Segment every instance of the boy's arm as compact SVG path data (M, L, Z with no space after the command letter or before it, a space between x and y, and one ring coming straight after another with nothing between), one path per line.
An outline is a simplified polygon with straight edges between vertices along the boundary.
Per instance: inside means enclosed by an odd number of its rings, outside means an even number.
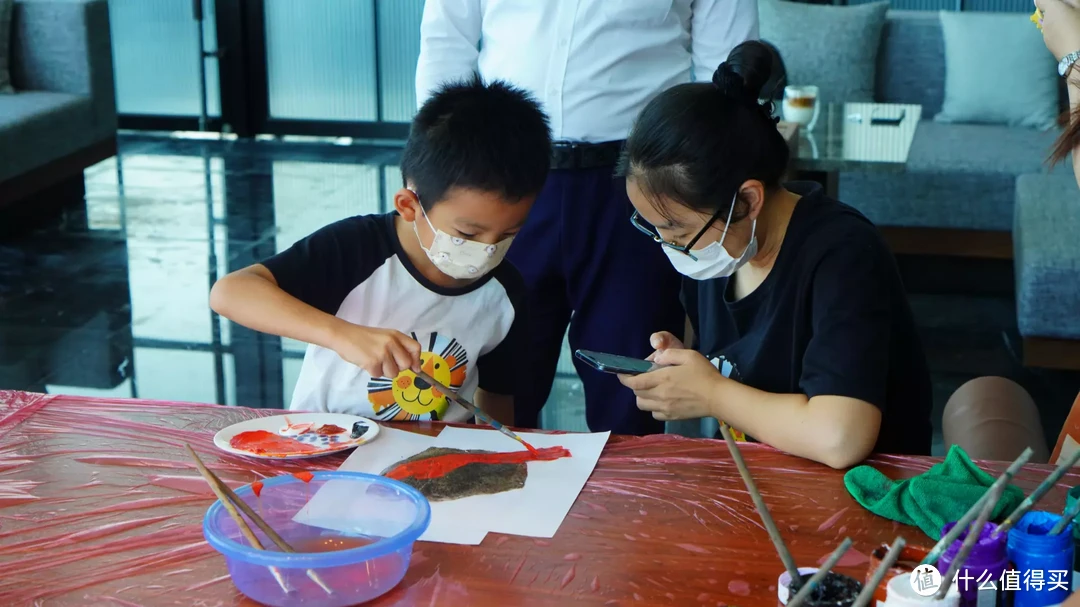
M210 307L220 315L251 329L309 343L335 351L345 360L362 368L374 377L394 377L403 368L419 369L420 344L397 331L355 325L316 308L289 294L279 287L273 274L264 265L256 264L230 274L219 280L210 291Z
M440 84L469 77L477 68L482 21L480 0L426 0L420 30L420 49L415 80L417 104L419 108Z
M492 393L482 389L477 389L474 394L475 404L483 411L504 425L511 426L514 424L514 397L510 395Z
M386 243L385 232L390 228L385 217L355 217L330 224L261 263L232 273L219 280L211 290L210 305L219 314L251 329L295 339L333 350L345 360L362 368L373 376L394 377L402 369L419 367L420 344L398 331L356 325L335 316L346 297L393 253Z

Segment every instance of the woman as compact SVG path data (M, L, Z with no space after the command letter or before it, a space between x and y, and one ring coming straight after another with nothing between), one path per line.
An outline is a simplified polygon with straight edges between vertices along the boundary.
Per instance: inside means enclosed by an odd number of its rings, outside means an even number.
M1070 110L1068 114L1068 122L1051 155L1051 162L1056 163L1062 161L1072 151L1074 174L1080 186L1080 72L1077 68L1077 57L1076 53L1080 52L1080 9L1070 0L1036 0L1038 12L1041 16L1039 22L1048 49L1059 62L1068 57L1071 63L1065 76L1068 80L1068 93Z
M757 102L772 65L772 54L761 42L747 42L738 46L715 72L712 83L681 84L662 93L641 112L629 138L620 170L627 178L627 192L636 210L631 221L663 247L675 268L684 275L683 299L696 340L691 350L669 333L653 335L654 362L671 367L620 380L636 392L638 405L663 421L714 416L741 433L782 450L841 469L859 462L872 452L929 454L931 393L928 369L894 260L875 227L855 210L827 197L819 185L802 183L782 185L790 152L768 110Z

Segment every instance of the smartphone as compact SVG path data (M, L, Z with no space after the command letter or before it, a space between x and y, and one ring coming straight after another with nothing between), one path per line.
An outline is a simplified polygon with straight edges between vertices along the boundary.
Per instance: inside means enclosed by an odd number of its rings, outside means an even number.
M615 374L636 375L651 371L660 367L651 362L622 356L579 349L575 352L575 356L593 368L602 372Z

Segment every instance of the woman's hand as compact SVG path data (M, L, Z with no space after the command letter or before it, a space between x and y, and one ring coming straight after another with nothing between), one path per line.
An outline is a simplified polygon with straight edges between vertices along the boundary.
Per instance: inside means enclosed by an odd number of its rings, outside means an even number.
M654 352L645 359L651 362L655 362L655 358L663 351L671 349L685 349L685 346L681 340L668 331L661 331L651 335L650 340L650 345L654 348Z
M1080 50L1080 12L1074 0L1034 0L1042 15L1040 23L1046 46L1054 56L1059 61L1068 54Z
M702 355L694 350L681 348L659 350L653 357L653 362L666 367L634 376L619 375L619 381L636 392L638 409L652 412L654 419L667 421L715 416L712 403L720 386L727 381L713 365Z

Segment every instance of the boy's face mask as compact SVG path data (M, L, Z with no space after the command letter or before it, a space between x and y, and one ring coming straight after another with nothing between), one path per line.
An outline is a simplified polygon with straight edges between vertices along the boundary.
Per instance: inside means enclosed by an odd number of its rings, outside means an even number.
M511 236L496 244L487 244L452 236L434 227L421 206L421 212L435 236L430 247L425 247L414 224L414 229L421 247L435 266L445 274L453 278L462 280L479 278L490 272L502 262L513 240Z

